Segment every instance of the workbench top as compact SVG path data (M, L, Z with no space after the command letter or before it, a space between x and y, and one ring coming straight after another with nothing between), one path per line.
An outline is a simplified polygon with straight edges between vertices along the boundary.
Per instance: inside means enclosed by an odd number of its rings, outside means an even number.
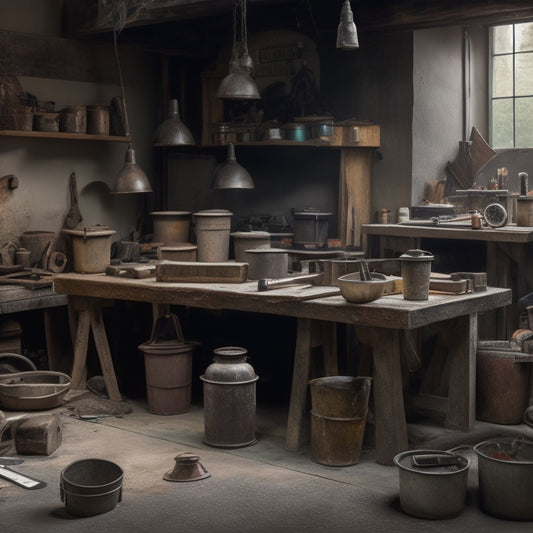
M31 310L63 306L67 304L67 295L56 293L52 287L48 287L31 290L24 287L12 285L4 285L0 287L0 314L6 314Z
M210 309L227 309L279 315L397 329L411 329L459 316L486 311L511 304L511 289L489 287L486 291L455 295L441 294L430 294L429 299L424 301L406 301L401 294L387 295L369 303L353 304L344 300L337 287L302 285L261 292L257 291L257 282L223 284L219 283L177 283L157 282L155 278L139 279L122 278L100 274L72 274L55 275L54 284L56 292L73 296L106 299L114 299L187 306Z

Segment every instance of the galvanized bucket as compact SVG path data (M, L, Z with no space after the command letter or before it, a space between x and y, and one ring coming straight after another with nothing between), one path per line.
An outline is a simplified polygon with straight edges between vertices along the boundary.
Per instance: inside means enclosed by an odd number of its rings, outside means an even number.
M329 466L348 466L358 463L362 448L372 377L335 376L315 378L309 382L311 393L312 408L311 415L311 459L317 463Z

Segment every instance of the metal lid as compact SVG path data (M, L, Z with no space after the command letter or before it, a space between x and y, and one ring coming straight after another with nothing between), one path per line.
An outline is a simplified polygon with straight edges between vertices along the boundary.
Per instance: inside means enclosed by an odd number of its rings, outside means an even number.
M210 210L205 210L194 213L194 216L231 216L234 214L233 213L227 210L221 209L208 209Z
M237 231L238 232L233 232L229 235L235 238L250 239L266 238L270 238L270 233L269 233L265 231L251 231L247 232L245 231L241 232Z
M283 253L288 254L288 252L286 249L272 248L259 248L255 249L252 249L246 250L246 253L263 254L269 253L276 254Z
M153 216L187 216L191 214L191 212L189 211L161 211L157 212L151 212L150 215Z
M409 250L400 256L399 260L412 261L431 261L435 258L430 252L418 249Z

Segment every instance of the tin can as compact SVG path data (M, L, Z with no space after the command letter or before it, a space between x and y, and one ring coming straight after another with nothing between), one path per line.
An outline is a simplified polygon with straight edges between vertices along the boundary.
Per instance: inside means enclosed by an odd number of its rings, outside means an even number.
M110 131L110 113L109 106L101 105L91 105L87 107L87 133L95 135L109 135Z

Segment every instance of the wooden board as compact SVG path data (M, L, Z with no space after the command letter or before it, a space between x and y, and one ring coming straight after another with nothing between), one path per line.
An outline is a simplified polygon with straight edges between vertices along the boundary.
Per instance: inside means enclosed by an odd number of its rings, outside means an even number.
M186 282L201 283L242 283L247 280L248 270L248 263L226 262L215 263L199 262L177 262L169 261L156 266L156 279L160 282L173 282L182 283Z

